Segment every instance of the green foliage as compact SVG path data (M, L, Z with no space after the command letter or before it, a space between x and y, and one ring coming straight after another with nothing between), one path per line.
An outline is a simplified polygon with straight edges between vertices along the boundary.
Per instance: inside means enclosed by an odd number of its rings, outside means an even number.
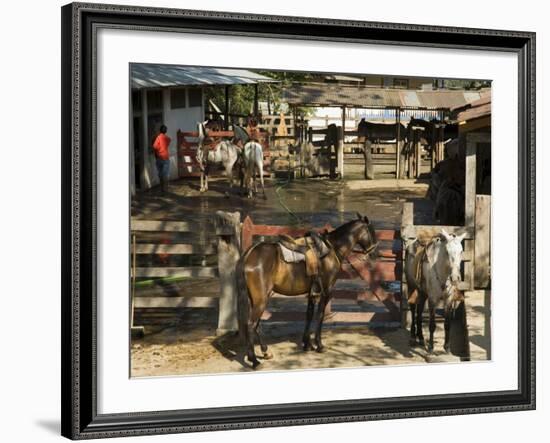
M316 76L308 73L300 73L277 71L256 71L260 74L278 80L278 83L258 83L258 100L261 102L267 102L270 114L278 114L281 110L281 106L283 102L283 89L289 86L294 82L304 82L316 80ZM247 115L253 112L254 106L254 85L231 85L229 94L230 104L229 114ZM225 86L213 86L205 89L206 101L211 100L219 107L222 112L225 110ZM297 111L299 115L306 116L313 114L313 109L308 107L298 107Z
M471 89L475 90L487 87L491 87L491 81L479 80L471 80L449 79L445 79L444 82L445 87L451 89Z

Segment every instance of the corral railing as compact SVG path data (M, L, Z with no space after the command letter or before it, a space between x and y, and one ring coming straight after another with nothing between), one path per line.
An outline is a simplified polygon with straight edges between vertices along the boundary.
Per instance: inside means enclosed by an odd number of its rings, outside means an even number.
M177 221L131 220L131 326L133 335L143 335L143 328L134 324L135 309L164 309L188 307L217 307L218 288L216 283L212 291L205 290L205 282L216 282L218 275L216 255L217 251L215 236L212 229L204 229L205 225L201 223ZM155 284L160 278L166 285L172 281L185 279L185 284L176 291ZM199 282L202 291L194 290Z
M236 289L233 284L235 264L240 249L245 250L256 241L268 241L284 234L296 237L307 233L308 229L283 226L254 224L249 216L241 224L239 213L223 213L219 211L214 222L209 220L206 224L193 222L132 220L131 276L132 280L132 327L136 328L133 323L134 309L218 308L218 330L224 332L236 328ZM364 254L352 252L343 265L332 293L336 306L344 303L351 308L344 312L328 307L327 312L331 322L344 324L357 323L375 326L397 326L401 318L400 313L402 260L401 233L397 230L377 230L376 235L380 245L378 259L371 264L365 260ZM286 308L273 313L268 310L263 317L272 321L303 321L303 308L298 311ZM275 296L284 299L291 299L299 303L295 297ZM317 230L333 230L329 224Z

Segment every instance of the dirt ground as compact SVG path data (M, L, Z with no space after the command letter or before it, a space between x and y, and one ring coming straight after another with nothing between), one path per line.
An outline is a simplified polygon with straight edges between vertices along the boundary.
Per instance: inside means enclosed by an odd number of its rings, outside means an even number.
M263 334L273 356L271 360L264 360L259 370L264 371L323 368L340 368L377 365L392 365L459 362L460 358L443 351L443 323L439 316L435 336L435 350L430 355L424 347L410 345L408 330L401 328L373 328L366 325L356 325L348 326L328 321L323 330L323 341L326 348L325 353L304 352L301 347L303 321L285 322L263 322ZM244 350L240 338L234 334L216 337L216 310L206 308L171 310L138 316L138 321L145 326L145 338L132 340L131 357L131 377L226 373L252 371L244 356ZM490 294L486 291L473 291L466 293L468 326L471 361L490 360ZM428 338L427 323L425 319L424 334Z

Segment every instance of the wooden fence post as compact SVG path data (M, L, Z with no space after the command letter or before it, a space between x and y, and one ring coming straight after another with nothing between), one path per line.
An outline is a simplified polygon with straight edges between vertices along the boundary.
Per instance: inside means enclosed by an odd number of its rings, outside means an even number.
M407 329L410 327L410 318L408 314L409 310L408 297L408 287L406 277L406 264L405 260L406 256L406 244L405 240L409 240L402 237L409 234L407 233L411 230L406 227L414 224L413 202L404 202L403 204L401 229L402 251L402 261L401 286L400 312L401 314L401 327Z
M337 168L340 175L340 179L344 179L344 146L345 128L341 127L338 127L338 140L336 145L335 145L337 161Z
M414 136L415 144L415 165L414 178L418 178L420 176L421 170L421 165L422 161L421 158L421 153L422 147L420 139L420 134L419 129L415 129L415 138Z
M218 238L218 267L220 286L219 308L218 325L216 334L221 335L238 330L237 313L237 306L238 290L236 278L236 269L238 261L240 257L241 245L241 216L239 212L232 213L221 211L216 211L216 235Z
M471 137L471 134L466 134L466 160L465 183L465 227L475 228L476 181L476 159L477 143L476 139ZM471 291L474 287L475 256L473 256L471 262L464 262L464 281L468 286ZM464 251L474 251L474 240L464 240Z
M364 159L365 163L364 172L364 178L368 180L374 179L374 168L372 154L372 147L371 143L369 139L365 137L364 146Z
M475 265L474 274L474 288L487 288L490 283L490 219L491 195L476 195L475 218L474 260Z
M130 320L131 338L142 338L144 335L144 326L136 326L134 323L135 301L136 270L136 235L132 233L132 254L131 277L131 305Z

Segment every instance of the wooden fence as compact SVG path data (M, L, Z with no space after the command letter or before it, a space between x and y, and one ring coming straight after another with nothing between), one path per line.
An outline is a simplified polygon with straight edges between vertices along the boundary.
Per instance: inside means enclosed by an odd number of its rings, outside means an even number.
M133 323L134 308L141 309L196 307L219 307L218 331L223 332L236 328L236 289L233 284L235 263L241 249L245 250L255 242L285 234L297 237L306 234L306 229L286 226L256 225L249 216L240 224L240 213L229 214L218 211L215 222L207 225L189 222L132 220L132 328L137 329ZM334 312L337 316L335 321L349 321L382 325L393 325L401 320L400 310L401 290L388 290L386 282L401 282L402 264L401 232L392 230L380 230L375 233L380 244L379 257L371 266L365 260L364 254L352 253L343 265L338 277L340 282L363 283L358 291L336 286L332 293L334 300L353 300L359 302L382 303L386 312L355 312L351 314ZM185 278L182 284L178 284L177 290L155 286L148 290L135 291L136 278ZM170 256L181 255L212 258L208 266L175 266L170 263ZM154 260L148 265L139 262L139 256L153 256ZM296 319L296 312L291 312L279 318L285 321ZM186 235L196 237L193 241L172 237ZM317 230L333 230L329 224ZM231 223L225 222L228 218L233 219ZM269 311L264 318L271 318ZM329 305L326 313L332 313Z

